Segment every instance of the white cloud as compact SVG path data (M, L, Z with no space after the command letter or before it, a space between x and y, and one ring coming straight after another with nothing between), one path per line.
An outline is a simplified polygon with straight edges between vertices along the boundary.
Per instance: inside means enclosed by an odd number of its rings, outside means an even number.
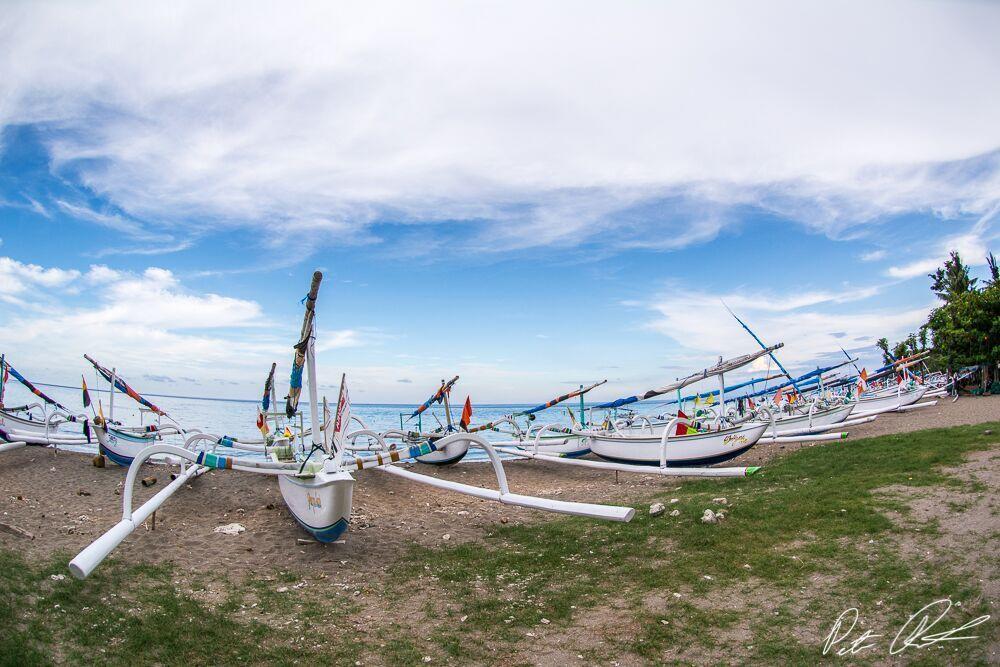
M266 325L258 303L212 294L194 294L184 289L171 271L151 267L139 275L94 265L86 274L71 270L24 265L8 258L0 258L0 274L32 282L32 299L43 299L50 304L42 313L13 308L5 317L7 325L0 329L0 346L25 361L22 365L44 366L61 372L79 367L82 354L86 352L124 367L167 376L180 372L203 379L207 373L216 373L219 366L231 366L244 372L264 366L266 356L286 351L287 345L279 347L274 339L253 331ZM218 332L228 328L228 336ZM232 335L243 328L244 334Z
M683 347L687 359L692 351L707 355L733 356L755 350L756 344L720 303L720 296L768 344L783 342L787 345L777 355L787 367L803 366L838 350L846 340L867 339L871 345L882 336L897 339L916 329L925 321L931 306L890 310L883 308L863 308L856 304L878 293L877 288L853 288L840 293L817 293L803 296L793 293L756 292L744 290L734 295L721 295L705 292L669 291L646 305L658 315L646 326L673 339ZM758 362L752 370L763 371L768 365L767 359ZM851 303L850 308L838 309L836 305Z
M31 296L31 292L48 288L65 286L80 277L80 273L75 270L65 270L57 268L46 268L33 264L26 264L8 257L0 257L0 300L10 303L24 304L22 297L27 298Z
M980 217L968 232L949 236L935 243L930 255L902 265L889 267L885 274L892 278L907 279L930 274L942 265L952 251L957 251L965 264L972 266L981 266L986 264L986 257L990 249L990 243L1000 238L1000 233L993 229L993 223L997 214L1000 213L1000 203Z
M865 262L872 262L881 260L885 258L887 254L885 250L877 249L879 250L875 250L863 253L860 257L861 260Z
M473 247L505 250L541 245L573 245L597 237L613 244L676 248L712 238L729 223L725 207L754 202L835 236L884 213L927 208L946 216L981 211L996 198L1000 178L994 154L969 167L955 160L986 154L1000 146L999 52L994 33L1000 8L992 3L862 3L828 5L775 2L732 6L723 13L704 3L588 4L548 2L531 4L298 4L292 9L265 3L240 3L237 31L231 6L175 2L155 7L115 1L104 6L30 3L6 7L0 27L0 77L5 87L0 123L44 122L56 169L68 168L130 217L95 215L91 220L135 235L173 229L195 216L210 226L256 226L277 240L315 234L327 242L370 242L372 221L385 218L408 224L460 219L486 222ZM678 197L687 203L635 212L636 204Z
M316 348L317 354L328 351L333 350L351 347L357 347L363 345L364 341L359 331L351 329L343 330L318 330L316 338Z
M28 309L15 301L3 315L5 326L0 328L0 345L24 372L42 372L46 381L74 382L71 369L83 369L82 356L85 352L105 363L116 365L126 376L179 378L187 383L186 391L200 385L199 394L229 396L240 392L232 386L256 387L272 361L288 365L299 330L297 322L282 322L266 318L258 302L210 293L199 293L186 288L172 271L151 266L139 274L94 264L85 272L26 264L0 256L0 297L20 295L23 301L44 301L45 308ZM381 337L378 331L320 329L317 352L362 346ZM216 378L225 378L228 386L220 388Z
M907 279L928 274L932 272L941 265L946 255L922 259L900 266L893 266L886 270L886 275L896 278Z

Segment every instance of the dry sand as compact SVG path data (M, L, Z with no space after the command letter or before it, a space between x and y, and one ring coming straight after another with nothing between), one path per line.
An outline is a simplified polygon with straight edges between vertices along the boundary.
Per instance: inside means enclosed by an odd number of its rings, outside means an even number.
M188 488L176 494L158 511L155 530L139 530L116 551L117 557L132 562L172 561L182 568L224 567L231 572L269 571L276 562L290 568L327 563L329 568L361 575L367 571L383 571L410 543L440 545L446 533L451 541L475 540L497 522L522 522L544 520L544 514L493 504L395 478L375 470L362 472L363 481L356 486L352 524L342 544L297 543L306 536L286 510L274 480L266 476L213 471L191 482ZM73 555L120 519L123 467L94 468L86 455L31 447L2 454L0 473L0 521L34 534L33 540L0 531L0 546L43 557L59 550ZM671 489L683 494L683 482L651 475L622 474L616 485L614 473L535 462L509 462L506 467L512 491L569 500L637 504L655 492ZM948 398L931 407L904 414L881 415L874 423L848 429L852 439L936 427L1000 420L1000 397L965 398L953 403ZM471 484L496 486L491 467L484 463L468 463L441 469L416 465L421 472ZM760 444L733 464L758 465L799 446ZM169 482L169 469L150 465L146 474L158 477L156 486L136 489L139 502ZM215 527L234 522L244 524L247 532L235 537L214 533Z

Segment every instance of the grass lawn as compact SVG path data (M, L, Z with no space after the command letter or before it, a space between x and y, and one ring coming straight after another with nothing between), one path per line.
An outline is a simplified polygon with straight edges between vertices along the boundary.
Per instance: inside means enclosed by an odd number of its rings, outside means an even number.
M877 491L886 488L945 489L950 495L944 511L958 517L995 489L945 473L972 452L995 446L1000 422L822 444L791 453L751 478L691 481L645 500L668 502L666 516L649 517L644 503L630 524L607 524L569 517L498 529L481 541L431 549L415 548L384 577L356 593L337 587L334 579L276 568L270 576L232 581L209 564L198 574L109 560L86 582L72 580L66 567L71 554L57 554L45 562L29 562L10 550L0 551L0 664L74 662L183 664L188 663L304 662L413 664L428 656L434 663L563 661L581 656L587 662L693 661L810 663L823 660L820 646L833 621L846 607L857 607L869 630L885 634L880 647L853 657L853 662L886 661L888 643L911 613L944 596L961 602L935 630L954 627L992 610L982 595L982 574L968 571L969 562L935 547L945 526L937 519L914 523L906 497ZM979 638L908 650L901 658L915 664L988 663L988 647L997 642L996 619L974 629ZM700 522L704 509L723 509L728 516L717 525Z

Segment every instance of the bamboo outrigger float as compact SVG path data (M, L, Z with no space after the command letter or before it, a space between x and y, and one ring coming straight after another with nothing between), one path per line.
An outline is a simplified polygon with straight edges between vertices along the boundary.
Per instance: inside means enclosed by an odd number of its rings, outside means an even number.
M336 412L331 416L324 400L321 418L315 364L315 305L323 274L315 272L308 296L301 337L296 346L286 414L294 417L301 391L303 372L307 375L309 404L312 427L309 436L311 448L304 456L296 457L290 446L272 449L269 460L223 456L207 449L195 451L197 445L208 444L214 451L222 438L198 432L189 436L182 447L155 443L134 457L126 478L121 520L77 555L69 564L70 571L76 578L85 578L129 535L188 480L210 469L228 470L277 476L282 495L295 520L320 541L329 542L338 538L347 528L351 510L355 472L373 468L420 483L504 504L614 521L629 521L634 515L633 508L587 503L569 502L512 493L496 448L476 433L462 432L450 434L435 442L426 442L403 449L390 450L381 435L364 429L348 435L347 428L351 420L346 378L342 378ZM490 461L497 478L498 489L488 489L436 478L395 467L396 463L437 452L457 442L483 449ZM182 466L178 478L137 509L132 507L133 488L143 463L155 455ZM351 454L347 448L352 441L363 436L379 440L381 450L367 455Z

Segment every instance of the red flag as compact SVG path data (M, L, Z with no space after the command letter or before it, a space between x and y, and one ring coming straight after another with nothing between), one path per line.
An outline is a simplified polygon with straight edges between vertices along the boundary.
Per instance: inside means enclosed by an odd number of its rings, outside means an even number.
M269 436L269 427L267 423L266 418L262 410L258 407L257 427L260 431L265 439Z
M868 389L867 380L868 376L866 368L863 368L860 374L858 383L857 384L857 392L859 396L864 393Z
M91 407L91 400L85 380L86 379L81 375L82 383L82 401L84 408Z
M678 421L676 428L676 435L680 436L688 434L688 428L687 424ZM682 411L678 410L677 415L679 419L688 419L687 415Z
M748 405L748 406L751 410L755 410L756 406L752 398L748 397L747 401Z
M460 420L460 426L463 430L467 430L471 421L473 410L470 398L468 395L466 400Z

